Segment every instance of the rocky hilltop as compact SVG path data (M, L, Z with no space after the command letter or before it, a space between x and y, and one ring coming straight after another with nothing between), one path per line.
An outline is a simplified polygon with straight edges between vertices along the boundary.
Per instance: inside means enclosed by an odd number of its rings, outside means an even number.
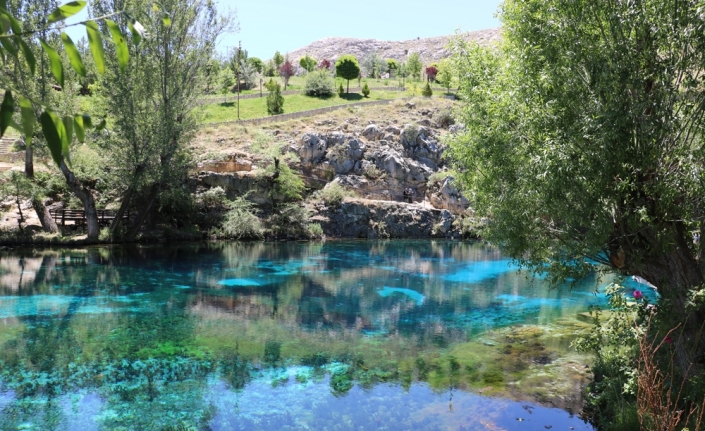
M331 203L312 194L303 203L312 216L311 221L320 224L326 236L338 238L455 238L473 236L475 229L469 202L459 191L446 167L444 135L457 132L463 127L453 124L450 114L453 101L423 99L412 101L399 101L387 106L351 112L342 111L325 118L303 123L275 124L271 132L286 150L296 156L290 167L301 175L310 190L323 190L335 185L349 191L351 195L340 202ZM200 194L217 186L230 198L244 196L258 206L267 207L269 200L269 189L259 166L263 159L250 151L250 139L223 131L223 137L212 133L202 145L211 146L214 142L221 147L221 154L214 159L205 160L199 165L198 185Z
M336 60L340 55L352 54L360 58L369 53L377 53L383 58L391 58L404 61L410 53L418 52L422 61L426 63L439 60L448 56L450 52L445 48L451 36L440 36L442 37L425 38L403 41L382 41L374 39L362 39L335 37L322 39L287 54L291 59L295 60L308 54L317 59L323 59ZM465 33L461 36L468 40L472 40L484 45L496 42L500 39L501 32L499 28L495 28Z

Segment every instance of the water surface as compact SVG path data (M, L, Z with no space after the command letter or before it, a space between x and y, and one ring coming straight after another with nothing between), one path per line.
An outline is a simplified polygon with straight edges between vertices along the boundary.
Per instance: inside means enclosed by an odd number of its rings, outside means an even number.
M591 306L606 304L600 288L608 282L591 278L569 288L548 289L543 280L528 278L495 249L478 244L420 241L263 244L222 243L168 246L98 247L79 250L12 251L0 254L0 430L159 430L183 424L183 429L239 430L468 430L591 429L575 413L580 407L580 387L586 383L588 359L568 347L575 334L591 328L577 317Z

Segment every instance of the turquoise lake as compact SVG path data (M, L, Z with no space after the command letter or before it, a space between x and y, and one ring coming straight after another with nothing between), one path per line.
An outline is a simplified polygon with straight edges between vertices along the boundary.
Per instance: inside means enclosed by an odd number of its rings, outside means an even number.
M592 430L579 416L582 386L588 382L590 358L571 350L570 343L579 332L592 330L585 313L590 306L607 306L603 287L613 280L591 278L569 287L549 289L543 279L527 277L495 248L474 243L420 241L352 242L320 243L214 243L43 250L20 249L0 251L0 430ZM627 288L641 288L630 280Z

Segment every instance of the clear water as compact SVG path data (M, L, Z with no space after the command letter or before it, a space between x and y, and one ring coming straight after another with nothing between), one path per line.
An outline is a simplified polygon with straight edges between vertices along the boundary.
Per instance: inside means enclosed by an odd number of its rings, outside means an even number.
M418 241L354 242L255 244L222 243L172 246L97 247L80 250L19 250L0 254L0 430L161 430L170 428L220 430L459 430L592 429L573 413L580 407L580 388L586 377L585 359L568 346L577 332L591 329L578 315L606 300L598 291L607 281L585 280L572 289L548 289L541 279L529 279L495 250L478 244Z

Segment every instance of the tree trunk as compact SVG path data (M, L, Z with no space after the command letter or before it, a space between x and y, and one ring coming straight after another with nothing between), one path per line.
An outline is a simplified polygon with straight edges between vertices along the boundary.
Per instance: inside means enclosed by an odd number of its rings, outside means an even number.
M46 207L41 199L35 197L32 201L32 205L36 213L42 227L45 232L52 233L59 233L59 229ZM34 180L33 160L33 147L27 144L25 154L25 177L31 180Z
M671 335L675 348L675 362L685 377L700 374L705 368L705 311L705 307L701 305L695 306L689 305L691 290L701 288L705 283L705 278L700 269L700 264L693 256L687 244L690 234L682 227L673 227L674 247L668 251L646 257L638 267L630 267L628 258L629 254L629 249L625 247L627 258L627 266L621 270L624 274L628 272L643 278L656 286L661 296L660 307L665 307L669 309L665 316L674 316L679 321L665 322L671 326L662 330L668 331L680 323L680 327ZM665 332L659 335L665 337Z
M146 203L138 215L135 221L127 233L125 239L128 241L134 241L135 238L141 227L145 221L158 195L159 189L158 185L153 185L152 187Z
M120 225L123 217L126 211L129 206L133 193L134 188L129 187L124 197L120 207L117 213L115 218L111 224L110 229L111 234L116 231Z
M90 242L95 242L99 239L100 229L97 214L95 206L95 202L90 190L82 185L75 176L73 172L69 169L63 160L62 160L60 168L65 178L70 190L79 198L83 204L87 223L87 240Z
M59 228L41 199L35 197L31 202L34 209L39 219L41 225L44 231L50 233L59 233Z

